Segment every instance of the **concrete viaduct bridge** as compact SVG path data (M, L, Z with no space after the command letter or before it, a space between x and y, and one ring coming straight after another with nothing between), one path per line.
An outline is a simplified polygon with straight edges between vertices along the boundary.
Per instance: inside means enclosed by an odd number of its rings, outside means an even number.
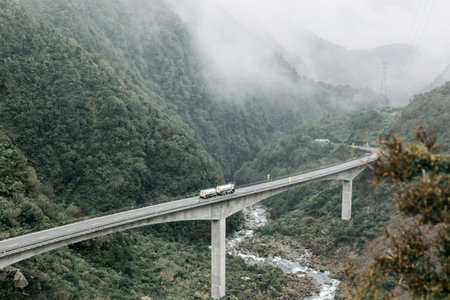
M372 152L371 154L358 159L337 165L298 175L237 189L234 194L205 199L193 197L131 210L91 219L0 241L0 268L4 267L25 259L60 247L112 233L138 227L168 222L191 220L211 220L211 298L219 298L225 296L225 261L226 253L225 230L226 218L241 210L262 200L296 187L310 183L328 180L338 180L343 182L342 201L342 219L350 220L351 216L352 194L352 180L365 169L366 165L379 157L378 153L371 148L357 147Z

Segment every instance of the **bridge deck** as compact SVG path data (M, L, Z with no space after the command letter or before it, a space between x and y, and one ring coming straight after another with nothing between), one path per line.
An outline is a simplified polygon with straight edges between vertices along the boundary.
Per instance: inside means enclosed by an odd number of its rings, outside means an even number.
M288 177L276 180L236 189L235 193L208 199L201 199L198 197L192 197L160 204L139 208L104 216L53 228L16 237L0 241L0 257L27 250L42 245L75 237L101 230L110 227L116 227L124 224L175 212L201 206L210 205L214 203L226 201L234 198L256 193L262 192L288 185L301 183L324 177L364 165L377 159L379 154L373 152L372 154L355 160L334 166L298 175L292 176L289 182Z

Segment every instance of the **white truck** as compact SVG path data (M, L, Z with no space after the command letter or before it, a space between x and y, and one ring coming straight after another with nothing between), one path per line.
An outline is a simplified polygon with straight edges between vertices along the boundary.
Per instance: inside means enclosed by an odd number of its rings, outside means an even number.
M209 189L201 190L200 193L200 198L206 199L207 198L213 197L217 195L216 190L215 188L211 188Z
M216 187L216 193L219 195L223 195L227 194L234 193L235 190L234 185L233 183L228 183L230 184L227 184L219 186Z
M222 195L234 193L235 189L234 184L232 183L228 183L228 184L217 186L216 188L212 188L201 190L200 193L199 197L204 199L217 196L218 195Z

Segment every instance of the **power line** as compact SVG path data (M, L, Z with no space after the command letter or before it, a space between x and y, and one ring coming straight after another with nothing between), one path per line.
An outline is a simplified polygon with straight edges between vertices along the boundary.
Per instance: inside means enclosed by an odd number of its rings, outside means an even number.
M405 42L404 51L404 55L402 55L401 60L393 78L396 82L402 78L403 78L404 71L411 55L413 47L411 45L414 41L417 34L418 29L422 21L422 20L426 6L426 0L423 0L418 3L414 15L408 34L407 38ZM393 96L392 94L393 100L399 96L399 92L398 88L393 90Z
M437 49L441 49L438 56L436 56L436 60L434 61L434 65L438 66L442 64L442 63L445 64L443 68L445 70L448 66L450 62L449 63L450 55L450 40L444 40L445 36L446 37L448 38L448 34L450 27L450 22L449 22L442 32L441 34L434 44L434 48ZM426 71L424 78L428 78L431 74L432 70L431 68L427 68ZM425 69L426 65L423 63L420 67L419 69Z
M418 50L417 46L421 41L426 28L427 28L430 17L434 8L435 0L432 1L430 5L427 4L429 3L425 0L423 2L419 3L413 23L411 29L412 34L408 38L407 48L407 52L404 59L402 64L404 67L400 71L396 77L401 80L406 78L409 73L411 68L414 64L417 54ZM394 91L394 97L397 98L399 93L398 89Z
M411 45L414 44L414 41L423 18L426 6L426 0L422 0L424 1L419 2L413 20L406 42L406 52L403 60L401 65L405 65L406 66L409 60L411 54L413 50L412 49ZM398 77L402 77L399 75L403 75L403 72L405 68L403 68L398 75Z
M417 43L418 45L421 41L426 28L427 28L428 22L433 10L435 2L435 0L432 1L432 2L423 26L421 31L418 37ZM405 72L404 76L406 77L411 67L413 67L413 63L417 55L418 49L419 48L414 48L413 50L411 59L405 70Z

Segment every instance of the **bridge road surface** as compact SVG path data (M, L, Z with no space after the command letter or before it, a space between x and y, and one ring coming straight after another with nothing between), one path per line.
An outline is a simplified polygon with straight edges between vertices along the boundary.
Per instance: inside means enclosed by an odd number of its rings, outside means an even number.
M269 190L282 186L306 182L323 177L361 166L378 159L378 153L374 152L371 154L358 159L337 165L294 176L288 181L288 177L237 189L234 194L225 195L206 199L202 199L198 197L192 197L164 203L112 214L53 228L16 237L0 241L0 258L11 254L18 253L44 245L66 240L79 236L87 235L96 231L103 230L107 228L111 228L125 224L188 209L194 207L203 206L218 202L251 194ZM1 268L6 265L0 265Z

